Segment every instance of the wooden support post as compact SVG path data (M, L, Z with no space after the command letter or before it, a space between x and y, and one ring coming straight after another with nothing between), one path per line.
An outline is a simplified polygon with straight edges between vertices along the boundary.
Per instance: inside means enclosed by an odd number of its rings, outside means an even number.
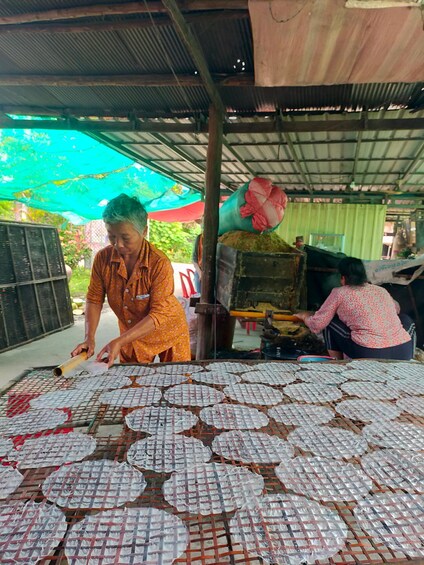
M207 155L205 202L203 238L203 244L202 267L203 271L201 285L201 303L212 304L215 299L216 257L216 248L218 235L219 213L220 184L223 134L223 111L211 105L209 111L209 135ZM212 325L212 314L199 314L198 327L198 337L196 355L197 360L206 359L211 349L213 332Z

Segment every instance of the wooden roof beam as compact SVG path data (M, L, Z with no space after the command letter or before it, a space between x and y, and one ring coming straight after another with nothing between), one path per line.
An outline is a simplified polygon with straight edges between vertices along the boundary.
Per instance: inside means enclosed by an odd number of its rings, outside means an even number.
M58 21L72 20L91 17L120 16L153 13L165 13L167 11L162 2L149 0L148 2L141 1L106 4L88 5L29 12L7 16L0 16L0 25L23 24L38 22ZM247 0L185 0L180 3L182 11L235 10L247 10Z
M176 0L161 0L174 24L177 33L184 44L198 71L208 95L218 114L225 114L225 108L218 90L213 80L209 70L208 65L201 46L197 38L192 31L189 25L185 20Z
M353 165L351 180L352 183L355 183L356 173L357 175L357 169L359 161L360 146L361 144L363 133L361 130L358 134L356 143L355 148L354 164Z
M0 86L5 86L9 87L16 86L89 87L114 86L168 87L170 86L185 87L203 87L215 90L218 96L218 92L214 80L223 87L234 86L253 86L254 82L254 77L250 74L243 73L242 75L215 75L214 79L209 73L210 83L207 87L202 76L191 74L137 74L115 75L34 75L0 74Z
M83 120L71 120L66 119L48 120L41 120L23 119L21 120L12 120L14 129L40 129L94 131L106 131L122 132L135 131L149 133L182 133L186 134L207 133L207 124L197 124L193 122L181 122L147 121L138 124L133 121L123 121L101 120L97 121ZM353 119L345 120L320 120L284 122L283 132L301 132L306 133L340 131L365 131L424 130L424 118L416 117L404 119L369 119L365 127L362 121ZM256 122L224 123L224 132L228 134L275 133L279 133L274 123L255 121ZM6 120L0 117L0 128L10 128L10 119ZM44 109L40 107L40 115ZM272 145L278 145L277 141ZM261 145L260 141L257 145Z
M141 19L126 19L118 21L95 21L82 23L77 20L73 20L62 23L51 22L15 24L10 24L0 25L0 35L14 33L28 33L32 34L43 33L76 33L111 32L120 30L133 29L139 30L147 28L168 26L172 25L172 20L166 15L154 13L149 17L145 17ZM250 16L247 10L216 10L208 12L185 13L185 18L187 22L197 24L204 23L210 25L219 21L224 17L226 21L231 20L237 20L246 19Z

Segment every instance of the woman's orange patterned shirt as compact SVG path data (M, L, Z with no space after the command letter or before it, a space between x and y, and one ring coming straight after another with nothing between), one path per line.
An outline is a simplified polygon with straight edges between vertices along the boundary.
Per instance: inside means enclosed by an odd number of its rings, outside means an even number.
M107 295L109 304L119 320L120 333L124 332L149 315L155 325L155 330L150 334L123 347L121 351L125 360L134 359L134 354L138 362L151 362L155 356L168 350L177 350L174 356L168 356L166 360L190 360L190 348L188 327L184 311L174 294L174 282L172 265L165 255L144 239L139 256L129 279L124 261L114 247L110 245L98 252L94 260L86 301L102 305Z

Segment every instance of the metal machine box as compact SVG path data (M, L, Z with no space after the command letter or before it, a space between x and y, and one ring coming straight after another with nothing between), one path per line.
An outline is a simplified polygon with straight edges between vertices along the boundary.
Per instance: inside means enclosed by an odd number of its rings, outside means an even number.
M296 250L290 253L265 253L241 251L218 242L217 255L217 300L228 310L235 310L255 307L259 303L267 303L272 305L275 309L293 311L299 307L302 285L303 287L306 265L306 255Z

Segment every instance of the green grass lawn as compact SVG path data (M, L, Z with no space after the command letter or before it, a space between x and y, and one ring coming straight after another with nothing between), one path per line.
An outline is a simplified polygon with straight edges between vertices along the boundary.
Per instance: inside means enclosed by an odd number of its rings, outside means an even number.
M72 298L85 298L87 291L89 282L90 274L90 269L86 269L81 267L78 267L73 270L71 278L69 282L70 293Z

